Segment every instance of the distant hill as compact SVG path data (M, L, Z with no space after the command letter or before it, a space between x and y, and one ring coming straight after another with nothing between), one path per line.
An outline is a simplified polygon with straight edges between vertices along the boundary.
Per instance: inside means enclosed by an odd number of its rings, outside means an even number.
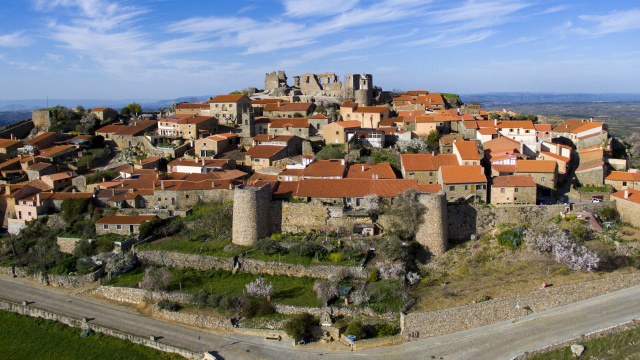
M6 111L4 112L0 112L0 127L10 124L14 123L31 118L31 111Z
M144 111L152 111L164 107L168 107L175 103L195 101L199 102L207 100L210 96L186 96L181 98L162 100L154 99L132 100L116 100L82 99L78 100L48 99L49 108L58 105L72 108L80 105L88 109L98 107L110 107L119 110L132 102L136 102L142 105ZM28 111L45 108L47 107L47 100L0 100L0 112Z
M473 101L479 101L483 104L522 104L545 103L570 103L593 102L640 102L640 94L582 94L578 93L574 94L538 93L511 92L503 93L464 94L460 95L461 100L466 103Z

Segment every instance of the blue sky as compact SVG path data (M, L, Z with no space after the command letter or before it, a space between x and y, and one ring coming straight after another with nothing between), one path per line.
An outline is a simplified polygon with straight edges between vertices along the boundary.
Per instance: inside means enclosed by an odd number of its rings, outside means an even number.
M292 85L292 76L306 73L334 72L342 77L349 73L371 73L375 84L385 89L423 89L442 92L471 93L514 91L537 92L640 93L640 3L636 1L478 0L382 0L248 0L218 1L196 0L3 0L0 7L0 100L53 98L64 99L167 99L183 96L220 94L251 86L264 88L264 73L285 69Z

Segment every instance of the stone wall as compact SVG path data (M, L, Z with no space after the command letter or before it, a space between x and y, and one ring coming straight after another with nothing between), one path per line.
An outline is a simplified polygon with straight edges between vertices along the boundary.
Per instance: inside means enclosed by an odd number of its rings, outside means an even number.
M196 326L219 331L231 332L235 331L231 323L231 319L224 317L218 317L194 314L190 314L181 312L174 312L160 309L156 304L152 309L152 316L192 326Z
M32 110L32 121L35 127L40 131L47 131L51 125L50 116L50 111L45 109L41 110Z
M72 254L74 249L77 242L81 240L82 239L76 238L69 238L57 237L57 243L59 247L59 250L64 253Z
M107 286L99 286L92 290L91 293L115 301L136 304L146 301L156 302L162 300L184 303L190 303L191 295L190 293L171 292L152 291L136 288L117 287Z
M292 276L301 277L324 278L334 275L347 275L351 277L363 279L368 276L367 271L360 267L353 267L329 265L312 265L307 267L303 265L282 263L240 258L238 261L240 265L239 271L252 274L262 274ZM192 268L198 270L204 270L221 269L231 271L233 270L234 263L232 258L222 258L210 256L159 251L138 251L137 256L141 263L159 266L166 266L180 269L185 268Z
M390 346L402 344L403 340L402 335L395 335L397 336L392 336L370 339L358 340L354 342L353 350L355 351L368 349L372 348Z
M419 228L416 236L416 240L427 249L431 254L438 255L444 254L448 247L447 210L447 205L444 192L441 191L437 194L420 194L417 200L427 208L423 215L423 222Z
M8 311L14 313L56 321L72 327L83 329L89 328L94 332L110 336L137 344L156 349L161 351L175 353L190 359L202 359L204 354L195 352L163 343L143 337L126 333L102 326L85 322L85 321L57 314L28 306L19 305L15 303L4 300L0 300L0 310Z
M29 274L25 268L17 267L1 267L0 275L4 275L29 278L32 278L36 281L44 285L50 285L56 287L62 287L70 289L82 287L97 281L103 274L104 270L102 267L91 273L79 276L67 275L55 275L43 273Z
M0 267L0 275L9 276L13 276L14 274L13 267L9 266L4 266Z
M404 340L413 340L420 338L439 336L521 317L531 313L539 312L591 298L640 284L640 274L631 273L624 275L600 279L556 287L551 287L509 297L493 299L484 302L440 310L412 313L401 316L401 327ZM420 335L416 338L411 335L416 333Z
M632 226L640 227L640 216L637 214L640 214L640 204L624 199L616 198L614 197L617 209L620 213L621 221L630 223Z
M586 170L578 171L574 172L579 183L583 185L589 185L602 186L604 182L604 165Z

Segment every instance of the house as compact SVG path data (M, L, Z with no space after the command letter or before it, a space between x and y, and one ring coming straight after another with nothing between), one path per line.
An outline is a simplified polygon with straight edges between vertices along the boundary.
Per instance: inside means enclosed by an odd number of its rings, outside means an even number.
M542 196L551 196L556 188L557 186L558 169L557 162L552 160L517 160L515 167L515 175L530 176L537 185L538 194Z
M208 134L217 132L218 125L218 121L215 117L190 114L175 114L158 121L158 135L169 138L179 138L187 140L194 140L199 138L199 134L203 133Z
M277 98L266 98L264 99L254 99L251 104L253 111L256 116L263 116L265 107L268 105L273 106L272 109L270 106L270 111L273 111L273 109L277 109L281 104L289 102L288 100Z
M361 122L356 120L352 121L346 121L334 122L328 125L324 128L323 135L326 144L345 144L347 141L347 129L361 129Z
M562 181L565 177L569 169L571 158L567 157L550 152L544 151L540 151L538 158L543 160L547 160L556 161L558 166L558 170L559 180Z
M35 219L42 215L46 214L51 205L48 199L53 193L47 192L39 192L34 194L23 197L15 202L14 208L15 210L15 219L7 219L7 226L9 234L16 235L24 227L27 222Z
M501 122L497 122L496 128L501 135L520 142L524 145L522 151L523 154L532 156L536 154L537 148L537 135L536 130L532 121L528 120L500 121Z
M72 185L72 173L68 172L64 172L60 173L57 173L49 175L45 175L40 178L46 184L53 189L54 192L59 192L63 190Z
M465 139L459 134L446 134L448 135L443 135L439 140L439 150L441 154L449 154L453 153L453 145L455 140L455 142L459 141L463 141Z
M266 106L263 110L263 115L272 118L276 118L280 117L285 118L297 118L305 117L312 112L315 107L315 104L310 102L297 102L295 103L283 103L275 108L271 106Z
M114 234L125 235L132 235L139 234L139 227L144 223L152 220L156 218L156 215L142 215L134 216L115 215L111 216L106 216L102 218L95 223L96 235Z
M275 161L283 159L287 157L287 148L283 146L269 145L259 145L251 147L245 154L246 158L245 163L253 169L255 169L272 166Z
M206 103L207 104L197 103L185 103L187 102L176 105L175 110L175 114L193 114L197 115L210 116L210 104Z
M321 113L317 113L307 119L311 127L311 132L314 134L322 134L323 132L323 128L332 122L332 117L330 116L325 115Z
M346 178L378 179L396 179L397 177L394 170L389 163L377 163L372 165L366 164L352 164L348 166L346 173Z
M52 163L60 163L71 159L76 157L78 150L75 146L71 145L59 145L39 151L36 157L37 161L44 161Z
M555 137L563 137L567 142L572 144L576 147L578 151L591 147L599 146L605 143L608 137L608 132L604 123L600 122L593 122L592 118L588 120L582 119L569 119L559 126L552 130Z
M640 173L623 172L617 171L612 171L605 179L605 184L611 185L615 190L636 189L640 190Z
M478 150L477 145L475 141L454 141L453 146L453 154L455 155L459 165L480 165L480 159Z
M56 165L44 162L40 162L42 163L37 163L30 166L25 170L29 180L37 180L41 178L41 176L46 175L54 174L59 172L59 165Z
M303 138L308 138L310 134L310 125L308 119L304 118L278 118L276 119L272 119L270 123L269 122L268 133L270 135L294 135Z
M441 166L438 172L438 182L445 191L447 202L478 201L487 202L487 179L484 173L484 169L479 165L448 165Z
M511 139L507 137L500 137L483 143L484 152L485 158L489 159L493 156L511 154L522 154L523 144L518 141Z
M41 150L46 149L54 145L57 140L57 134L53 132L46 132L38 135L24 142L24 146L19 150L20 153L24 153L35 154L37 150Z
M207 173L217 169L228 169L233 168L234 164L226 159L197 158L192 160L181 158L172 161L167 165L167 169L169 172L186 173L192 174L195 173Z
M464 139L469 140L476 140L477 132L479 128L477 121L473 120L465 121L458 122L458 132Z
M602 186L604 182L606 168L604 156L604 150L600 147L591 147L593 148L584 149L578 153L579 164L575 171L576 178L579 184L586 185Z
M340 110L340 114L343 121L360 121L362 128L375 128L379 127L379 122L389 118L389 108L386 106L359 106L355 103L347 101L342 104Z
M253 140L253 146L262 145L270 145L283 146L287 148L287 157L290 157L302 154L302 146L303 140L301 137L292 135L275 135L261 134L255 136Z
M160 165L161 158L157 156L151 156L145 159L142 159L134 163L133 168L134 166L134 170L140 170L144 169L149 170L158 170Z
M453 154L441 154L437 155L431 154L401 154L401 170L403 178L408 179L417 179L419 184L438 184L439 178L438 172L442 166L459 165L457 156Z
M536 138L538 142L547 141L547 142L551 142L552 136L553 138L551 124L534 124L534 127L536 131Z
M158 126L158 122L154 120L142 120L133 124L121 129L114 133L111 137L116 144L120 147L124 148L128 148L132 147L134 141L134 137L157 131Z
M228 132L230 133L217 134L195 140L194 142L195 154L201 157L211 157L219 154L225 150L228 147L232 145L238 144L239 138L237 134L232 133Z
M149 202L149 206L157 206L164 209L175 210L186 210L192 208L197 202L225 202L233 200L233 190L240 181L220 179L213 179L215 172L204 174L192 174L199 177L194 179L196 181L184 180L161 180L156 182L154 194ZM203 180L199 179L204 176Z
M116 123L114 124L110 124L100 128L95 131L95 134L98 135L103 136L105 140L108 139L112 138L113 135L117 132L125 128L126 126L122 123Z
M536 196L537 192L536 188L536 184L530 176L498 176L493 178L491 188L491 204L497 205L536 204Z
M243 113L250 113L252 109L251 106L251 99L243 94L232 94L228 95L219 95L209 100L210 110L210 114L208 115L215 117L220 122L224 122L228 124L239 124L241 121Z
M368 129L346 129L347 138L347 142L351 142L354 137L356 138L359 143L363 146L377 148L383 148L386 143L386 136L384 130L372 129L366 128Z
M98 107L100 108L95 108L91 110L91 113L97 117L100 121L101 123L106 122L113 121L117 119L118 119L118 111L110 107Z
M23 142L19 140L7 139L0 139L0 162L6 161L18 155L18 149L23 146Z
M640 210L640 190L632 189L625 189L612 194L611 193L611 198L615 201L617 209L623 222L627 222L636 227L640 227Z

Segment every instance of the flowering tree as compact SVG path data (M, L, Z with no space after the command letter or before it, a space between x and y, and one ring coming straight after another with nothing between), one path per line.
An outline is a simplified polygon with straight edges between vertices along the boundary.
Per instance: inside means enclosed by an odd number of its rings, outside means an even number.
M164 269L154 268L148 267L150 268L145 269L143 279L139 286L143 289L153 291L165 290L167 288L168 284L172 277L171 273Z
M261 296L270 297L273 292L273 285L270 283L266 284L264 281L264 278L258 278L252 282L246 285L246 290L248 294L256 296Z
M552 253L557 261L568 265L571 269L578 270L586 270L590 272L597 268L600 260L597 254L583 246L571 242L569 237L566 232L561 229L555 224L552 223L537 229L529 229L525 232L524 241L530 249L539 253Z
M355 291L351 292L350 296L349 296L352 302L357 305L360 305L368 302L370 298L370 294L367 292L366 288L363 284L362 286L356 289Z
M383 262L379 262L374 265L379 271L381 278L387 280L391 279L395 279L405 274L404 266L400 263L394 263L388 259Z
M412 153L416 153L420 151L428 150L428 145L423 139L419 138L415 138L410 140L401 140L396 143L396 147L400 152L405 153L409 152Z
M380 203L379 198L380 197L375 194L371 194L365 196L362 201L363 206L366 211L370 214L377 212L379 209L379 205Z
M319 299L324 301L325 305L331 300L339 295L337 284L327 281L317 281L314 285L313 289L316 293Z

